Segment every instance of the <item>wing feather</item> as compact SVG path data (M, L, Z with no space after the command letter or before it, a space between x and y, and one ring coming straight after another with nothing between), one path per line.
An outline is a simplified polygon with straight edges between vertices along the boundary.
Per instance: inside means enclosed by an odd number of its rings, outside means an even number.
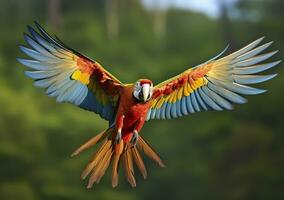
M148 112L147 120L152 119L170 119L202 111L211 110L221 111L233 109L233 103L241 104L246 102L246 99L241 95L250 95L261 94L267 90L247 86L247 85L265 82L275 77L278 74L264 75L256 74L274 67L282 61L276 61L262 64L262 62L268 59L278 52L274 51L267 53L261 53L265 50L273 43L271 42L258 46L264 38L260 38L241 49L227 56L220 58L221 54L198 66L191 68L172 78L159 84L155 87L152 99L151 108Z
M36 23L37 31L29 25L28 27L29 35L24 33L24 38L29 47L27 47L20 45L19 48L25 54L31 58L29 59L18 58L17 60L22 64L29 68L25 73L30 78L34 80L34 85L37 87L45 88L47 96L56 97L56 102L68 102L87 110L92 111L98 114L103 118L109 121L114 120L117 103L119 96L119 90L123 85L121 82L108 72L97 62L90 59L71 48L66 45L56 37L55 39L48 34L38 23Z

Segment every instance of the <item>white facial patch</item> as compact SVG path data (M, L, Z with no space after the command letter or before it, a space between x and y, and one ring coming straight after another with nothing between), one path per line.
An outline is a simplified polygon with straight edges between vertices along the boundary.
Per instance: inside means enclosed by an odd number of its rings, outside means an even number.
M147 84L140 85L142 84L138 81L135 85L134 87L134 91L133 93L134 97L140 101L146 102L147 101L152 97L153 89L153 85L151 84L145 83Z
M139 98L139 94L142 88L142 85L141 87L140 82L136 82L135 87L134 85L134 90L133 94L136 99L141 100Z

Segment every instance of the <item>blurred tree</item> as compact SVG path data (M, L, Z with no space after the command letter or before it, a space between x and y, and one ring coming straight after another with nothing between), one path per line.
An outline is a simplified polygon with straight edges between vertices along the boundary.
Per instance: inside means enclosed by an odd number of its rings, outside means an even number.
M59 30L62 21L61 0L48 0L47 2L48 16L48 20L51 25L55 30Z
M284 5L284 1L282 0L269 0L271 1L263 0L240 0L236 1L236 9L237 7L240 13L239 17L241 18L245 18L255 20L257 20L257 18L268 19L274 18L275 19L283 19L284 15L283 11Z
M220 12L220 16L219 19L222 33L225 43L230 43L231 48L234 49L237 47L236 44L236 40L234 36L234 29L233 29L229 14L230 10L229 11L228 5L225 0L218 0L218 4Z
M119 18L118 11L119 13L118 7L119 1L117 0L106 0L105 2L105 6L106 20L107 34L108 38L112 40L117 38L119 34Z
M166 25L167 9L165 8L161 8L160 3L160 1L156 1L156 4L153 11L154 13L153 25L154 27L154 33L156 37L156 38L161 39L165 37L166 31Z
M108 200L171 199L231 199L270 199L277 200L284 199L283 186L284 180L283 167L284 142L283 125L284 101L283 84L283 67L277 67L270 73L279 73L279 76L263 86L270 91L256 97L248 97L250 103L237 107L234 111L221 113L211 112L196 114L176 120L154 121L145 125L142 133L159 152L168 166L161 170L148 160L146 164L149 170L149 178L145 181L138 177L138 187L133 191L121 175L119 188L114 190L110 187L109 176L105 177L100 184L92 190L86 190L85 183L79 179L81 171L94 148L77 158L70 159L69 155L77 146L108 125L96 115L65 104L57 105L53 99L47 98L43 91L33 87L31 81L22 74L25 68L14 60L21 55L16 45L25 43L22 36L26 24L30 24L34 19L43 22L46 18L54 29L61 24L65 28L55 32L47 25L43 24L49 32L59 34L61 39L77 50L99 61L120 79L127 82L139 77L149 77L157 83L170 77L190 67L205 61L224 47L223 41L232 43L233 39L238 47L265 34L269 40L274 40L273 49L279 49L278 58L284 57L284 28L283 24L284 14L284 0L234 0L237 5L227 5L218 19L188 9L171 8L161 17L157 17L154 9L145 9L139 0L109 0L117 11L107 13L106 0L82 0L78 1L60 0L51 7L51 1L43 0L1 0L0 11L0 164L0 200L32 199L41 200L104 199ZM117 20L117 32L104 34L107 27L107 17L109 13L111 20ZM157 36L165 29L162 46L157 41ZM155 20L158 25L157 32L153 32ZM56 15L53 15L50 8L54 6ZM203 6L207 6L206 1L202 1Z

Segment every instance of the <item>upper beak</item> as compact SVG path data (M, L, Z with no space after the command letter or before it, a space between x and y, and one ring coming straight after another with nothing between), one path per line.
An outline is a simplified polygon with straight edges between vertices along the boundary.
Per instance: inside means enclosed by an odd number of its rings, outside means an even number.
M148 84L144 84L142 87L143 101L146 102L148 98L150 91L150 85Z

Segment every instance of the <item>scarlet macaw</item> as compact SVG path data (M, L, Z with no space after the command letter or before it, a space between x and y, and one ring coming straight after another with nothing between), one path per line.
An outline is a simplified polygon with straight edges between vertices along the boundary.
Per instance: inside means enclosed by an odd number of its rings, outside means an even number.
M28 25L29 35L24 33L24 39L30 47L20 46L20 50L32 59L26 59L18 58L18 61L30 69L24 73L33 80L36 87L45 88L47 96L56 97L56 102L69 102L79 107L96 113L109 122L109 127L104 131L89 140L75 151L72 155L77 155L97 143L102 142L101 146L91 159L82 174L83 179L90 175L88 184L88 188L99 182L112 161L112 186L116 187L118 183L118 173L120 160L124 166L126 178L132 187L136 186L133 165L133 159L144 178L147 178L147 171L140 153L142 151L160 166L164 167L163 162L155 151L142 138L139 133L145 122L154 119L169 119L191 114L197 112L211 110L229 110L233 109L232 103L243 104L247 100L240 95L253 95L265 92L265 90L253 88L245 85L263 82L276 76L276 74L270 75L255 75L256 73L264 71L277 65L280 61L271 62L263 64L259 64L274 55L277 51L261 54L266 48L270 46L271 42L258 46L264 38L258 39L241 49L229 55L221 57L226 48L222 53L206 62L183 72L176 76L159 84L154 87L152 81L148 79L140 79L134 83L124 84L108 72L96 61L90 59L67 46L56 37L52 37L36 22L37 31Z

